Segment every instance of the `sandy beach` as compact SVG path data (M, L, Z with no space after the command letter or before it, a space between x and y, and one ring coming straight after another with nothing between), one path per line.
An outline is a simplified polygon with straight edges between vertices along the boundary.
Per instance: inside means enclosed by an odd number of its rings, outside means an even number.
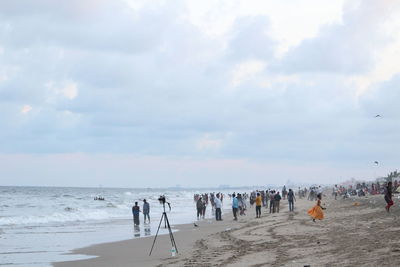
M77 250L72 253L79 254L92 255L97 257L91 259L78 261L54 263L55 267L72 266L183 266L338 266L400 266L400 250L399 245L400 223L398 219L400 211L398 207L399 203L396 195L395 205L391 213L387 213L384 208L385 204L382 195L335 200L331 197L324 197L322 203L326 206L325 219L314 223L307 214L307 210L316 203L302 199L295 202L295 212L289 214L287 201L281 200L281 213L270 214L263 207L261 219L256 219L254 208L250 208L246 216L240 216L238 221L233 221L231 213L226 211L223 215L224 221L220 222L209 220L200 221L197 228L192 224L178 226L179 231L174 234L179 252L176 257L171 257L171 244L168 235L159 236L152 255L148 255L154 237L143 238L111 243L102 244Z

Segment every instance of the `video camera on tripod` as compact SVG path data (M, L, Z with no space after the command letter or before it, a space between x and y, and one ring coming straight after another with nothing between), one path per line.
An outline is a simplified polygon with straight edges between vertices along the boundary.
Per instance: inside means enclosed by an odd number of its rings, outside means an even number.
M164 213L165 211L165 203L167 203L170 211L171 211L171 207L170 203L166 201L166 199L165 195L161 195L158 199L159 203L163 205L164 209Z
M165 195L161 195L158 199L158 200L163 206L164 211L163 212L160 222L158 226L157 232L154 239L149 255L150 256L153 250L158 234L161 224L164 220L165 228L167 228L168 226L169 235L171 242L172 246L172 250L171 251L178 253L178 251L175 240L173 236L173 235L170 224L168 219L167 214L165 211L165 203L167 203L169 207L170 212L171 211L171 207L170 203L166 201L166 199Z

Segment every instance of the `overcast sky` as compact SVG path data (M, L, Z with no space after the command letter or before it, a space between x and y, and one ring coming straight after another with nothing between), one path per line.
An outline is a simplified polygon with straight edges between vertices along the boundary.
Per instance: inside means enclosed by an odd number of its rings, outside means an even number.
M181 1L125 0L2 0L0 8L0 185L96 186L133 187L196 186L283 184L287 182L332 183L351 178L370 179L400 168L400 0L265 0Z

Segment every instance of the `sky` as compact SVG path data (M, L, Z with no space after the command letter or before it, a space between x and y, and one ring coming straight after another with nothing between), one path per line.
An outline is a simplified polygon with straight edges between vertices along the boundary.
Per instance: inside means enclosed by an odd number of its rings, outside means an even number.
M222 0L218 1L132 0L6 0L0 3L0 185L64 186L155 187L181 186L190 187L242 186L292 183L335 183L350 179L373 179L400 168L400 2L396 0Z

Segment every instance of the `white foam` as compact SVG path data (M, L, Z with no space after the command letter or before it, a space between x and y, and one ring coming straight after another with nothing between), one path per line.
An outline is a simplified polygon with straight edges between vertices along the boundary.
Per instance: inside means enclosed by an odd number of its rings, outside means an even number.
M73 222L95 220L102 220L122 218L127 217L122 214L115 214L109 213L104 210L84 210L78 211L73 211L58 212L48 215L43 216L29 215L24 215L9 217L0 217L0 225L34 225L39 224L58 223Z

